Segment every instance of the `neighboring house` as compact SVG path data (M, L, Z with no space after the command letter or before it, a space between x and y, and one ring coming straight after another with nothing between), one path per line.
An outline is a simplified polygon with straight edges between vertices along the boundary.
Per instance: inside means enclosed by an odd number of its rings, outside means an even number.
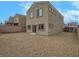
M68 25L64 27L64 31L67 32L76 32L77 24L76 22L71 22L67 24Z
M58 33L61 33L63 30L64 25L63 20L63 15L61 15L61 13L53 6L52 5L50 2L44 2L46 1L42 2L44 1L40 2L34 2L33 4L29 9L27 13L27 17L26 28L27 32L32 33L34 33L42 35L50 35Z
M23 31L26 31L26 16L18 14L17 14L13 17L10 16L9 19L9 21L6 21L5 24L8 25L13 26L17 26L22 27Z
M77 27L77 23L75 22L70 22L69 24L68 22L68 27Z
M11 15L9 18L9 20L5 21L6 26L7 25L11 25L9 26L14 25L14 19Z

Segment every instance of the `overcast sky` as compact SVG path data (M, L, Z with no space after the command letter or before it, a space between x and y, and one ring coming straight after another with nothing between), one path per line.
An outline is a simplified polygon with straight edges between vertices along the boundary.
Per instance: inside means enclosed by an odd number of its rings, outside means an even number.
M8 20L10 16L13 16L17 13L21 14L26 15L27 10L28 10L33 3L35 1L22 1L24 2L20 1L3 1L5 2L0 1L0 22L3 22L4 24L5 20ZM61 12L64 17L64 22L65 24L69 22L74 22L75 20L75 15L76 17L76 22L79 23L79 2L77 1L50 1L51 4Z

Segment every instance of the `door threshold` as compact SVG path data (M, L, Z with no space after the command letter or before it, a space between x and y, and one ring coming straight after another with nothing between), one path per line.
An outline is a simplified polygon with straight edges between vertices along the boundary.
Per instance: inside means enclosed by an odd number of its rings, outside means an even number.
M36 35L36 33L29 33L32 35Z

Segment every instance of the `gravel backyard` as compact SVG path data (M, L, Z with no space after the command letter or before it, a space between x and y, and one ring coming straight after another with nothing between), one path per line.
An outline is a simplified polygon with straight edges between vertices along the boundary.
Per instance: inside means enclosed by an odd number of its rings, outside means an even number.
M57 56L62 56L60 57L69 56L75 56L73 57L78 56L79 56L79 41L76 37L76 34L74 33L66 33L64 32L62 33L50 36L46 36L34 35L26 33L16 33L4 34L0 34L0 56L6 57L4 56L15 57L13 56L17 57L15 56L22 57L20 56L31 57L48 57L52 56L50 57Z

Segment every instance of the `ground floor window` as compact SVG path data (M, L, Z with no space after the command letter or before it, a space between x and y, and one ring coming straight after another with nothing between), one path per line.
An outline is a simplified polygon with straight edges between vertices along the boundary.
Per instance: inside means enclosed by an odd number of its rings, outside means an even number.
M28 25L28 29L30 30L31 29L31 25Z
M39 24L39 30L44 30L44 24Z
M54 28L54 24L49 24L49 28Z

